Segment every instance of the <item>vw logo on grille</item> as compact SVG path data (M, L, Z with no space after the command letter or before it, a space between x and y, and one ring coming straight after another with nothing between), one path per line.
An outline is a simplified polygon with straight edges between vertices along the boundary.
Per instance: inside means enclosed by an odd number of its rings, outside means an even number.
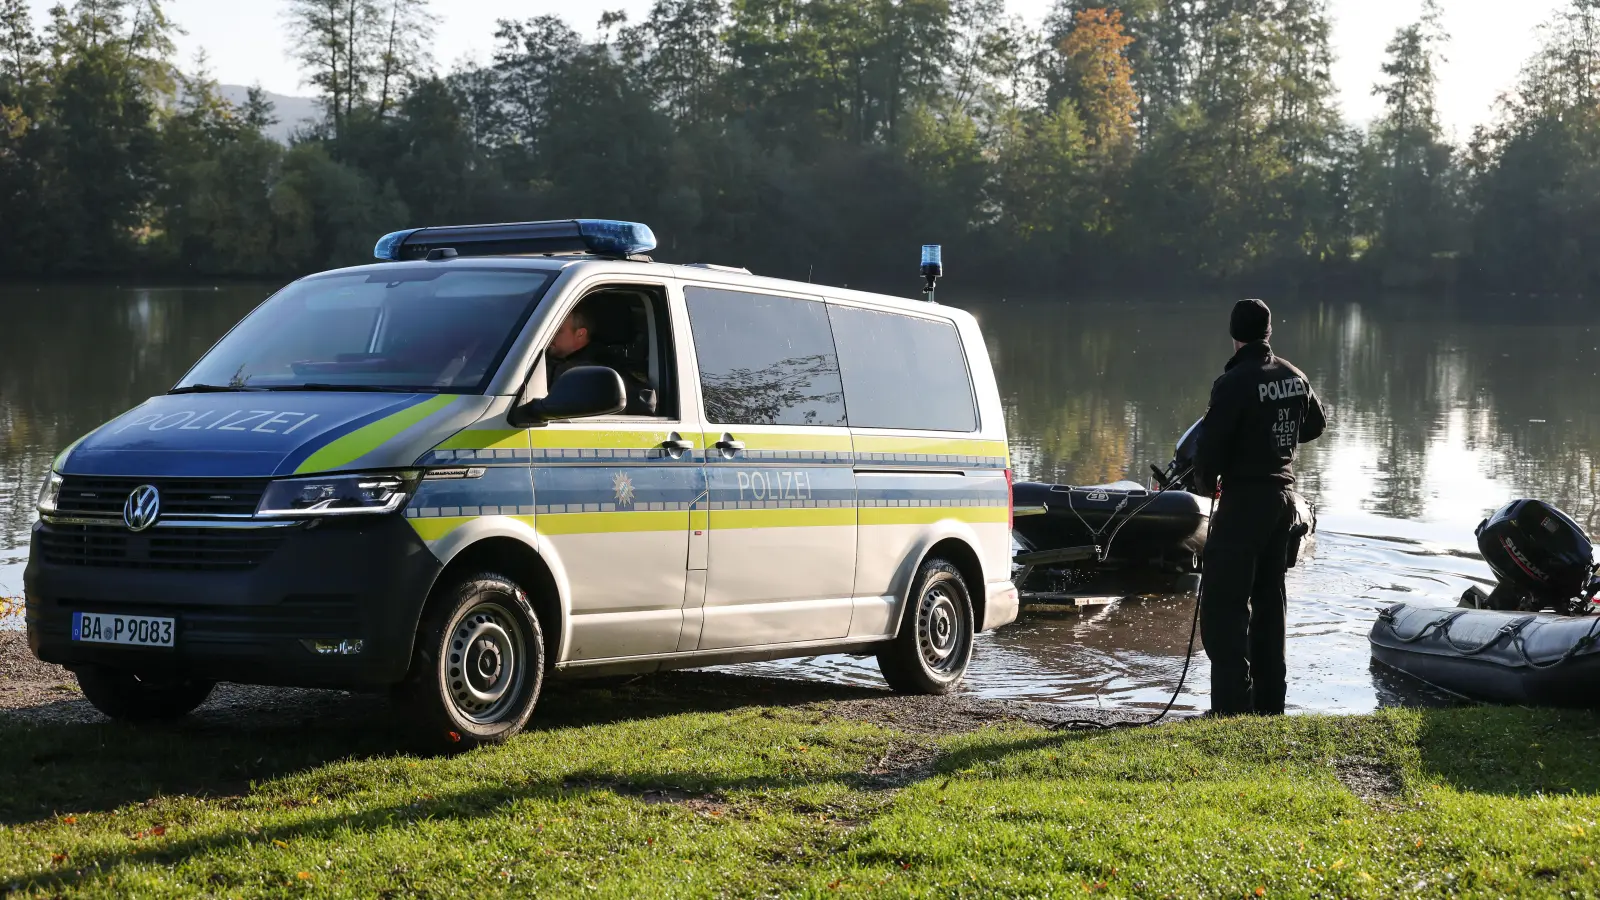
M155 486L146 484L136 488L129 496L124 506L123 518L126 525L132 532L140 532L154 525L160 515L160 495Z

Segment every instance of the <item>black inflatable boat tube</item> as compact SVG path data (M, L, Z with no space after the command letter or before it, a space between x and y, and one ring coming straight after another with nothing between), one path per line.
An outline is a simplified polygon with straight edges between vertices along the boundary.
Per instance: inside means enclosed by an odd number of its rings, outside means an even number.
M1417 606L1401 602L1382 611L1369 636L1373 660L1447 691L1468 698L1528 705L1600 708L1600 616L1566 617L1545 613L1523 613Z

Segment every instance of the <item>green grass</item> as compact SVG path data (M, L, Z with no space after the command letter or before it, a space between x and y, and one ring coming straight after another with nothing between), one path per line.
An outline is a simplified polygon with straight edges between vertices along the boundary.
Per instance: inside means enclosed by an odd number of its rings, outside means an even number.
M594 895L623 897L788 895L1197 897L1600 896L1600 716L1588 713L1474 708L1382 712L1371 716L1204 721L1104 734L1058 734L1015 726L935 739L832 717L817 699L861 692L685 675L609 690L556 686L530 732L505 747L437 758L406 753L398 733L370 717L330 714L257 726L203 722L165 730L99 724L26 727L0 719L0 892L29 896L309 896ZM1337 773L1355 762L1392 776L1393 793L1366 801L1345 788ZM887 777L897 761L933 759L937 760Z

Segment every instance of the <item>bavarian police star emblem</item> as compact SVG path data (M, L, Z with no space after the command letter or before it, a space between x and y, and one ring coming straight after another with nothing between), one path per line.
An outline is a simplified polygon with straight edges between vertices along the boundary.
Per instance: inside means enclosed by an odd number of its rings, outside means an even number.
M635 492L634 486L628 475L624 472L618 472L613 476L612 483L615 501L618 506L631 506L634 500Z

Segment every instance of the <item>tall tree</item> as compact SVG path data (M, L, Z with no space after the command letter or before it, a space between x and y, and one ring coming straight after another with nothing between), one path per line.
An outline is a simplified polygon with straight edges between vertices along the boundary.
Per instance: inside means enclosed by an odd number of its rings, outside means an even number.
M1035 255L1041 243L1062 254L1076 251L1076 237L1081 231L1086 213L1083 184L1089 150L1085 129L1074 104L1064 98L1054 110L1018 112L1003 118L995 150L996 170L992 199L1000 214L999 225L1007 236L1021 238Z
M301 63L308 83L318 90L334 135L343 135L358 105L367 100L375 78L381 74L386 21L383 6L376 0L289 0L287 22L293 56Z
M1133 68L1125 53L1134 40L1123 30L1121 12L1089 7L1077 13L1072 27L1058 48L1064 60L1061 95L1076 105L1085 128L1092 152L1101 167L1120 167L1128 162L1133 151L1139 98L1132 84Z
M32 26L29 4L26 0L0 0L0 99L5 96L4 91L15 91L32 79L37 67L41 48Z
M1391 280L1415 281L1434 254L1451 249L1453 238L1452 149L1445 143L1436 107L1436 91L1443 46L1449 40L1441 25L1442 9L1432 0L1426 0L1420 20L1398 30L1387 47L1387 58L1382 68L1386 79L1374 86L1373 93L1384 100L1384 114L1374 125L1372 136L1376 151L1368 178L1372 206L1377 213L1374 253Z
M656 92L661 107L677 122L693 125L710 121L724 111L723 98L728 60L721 36L727 14L726 5L720 0L656 0L643 23L622 30L619 40L625 59Z
M271 118L271 108L255 88L244 106L235 106L221 97L218 87L206 72L202 63L196 64L196 74L180 76L179 104L164 121L160 137L162 152L160 178L156 193L154 257L185 271L206 274L270 274L282 263L269 255L276 221L270 191L276 181L284 149L261 134L262 123Z
M36 189L35 198L44 201L45 220L29 227L38 238L55 230L61 249L52 255L51 264L102 271L128 265L144 239L159 175L160 153L157 113L171 93L174 28L157 0L81 0L70 8L59 5L50 10L48 65L49 95L39 114L49 122L32 149L45 182Z
M430 55L425 46L433 32L428 0L386 0L381 10L381 47L378 52L376 77L377 87L376 112L380 118L386 115L399 97L404 81L422 78L422 72L429 67Z
M1543 29L1543 45L1525 67L1517 90L1504 100L1499 121L1477 132L1467 155L1472 175L1474 261L1488 282L1507 289L1584 290L1600 283L1600 102L1600 0L1571 0Z
M1525 68L1515 103L1523 115L1531 117L1558 115L1564 110L1593 108L1600 99L1600 0L1568 0L1568 4L1556 13L1554 19L1543 27L1543 46Z
M1167 120L1185 98L1188 84L1193 75L1195 40L1192 24L1197 14L1198 0L1057 0L1044 22L1047 50L1057 49L1074 28L1079 14L1096 8L1119 14L1124 31L1133 40L1124 53L1132 68L1131 81L1140 98L1137 113L1141 134L1148 136ZM1056 91L1067 74L1058 59L1045 61L1043 76Z
M532 142L547 122L557 80L564 67L582 51L582 40L576 31L557 16L542 16L522 22L503 20L499 22L496 37L498 43L493 57L500 111L502 118L500 138L508 142Z

